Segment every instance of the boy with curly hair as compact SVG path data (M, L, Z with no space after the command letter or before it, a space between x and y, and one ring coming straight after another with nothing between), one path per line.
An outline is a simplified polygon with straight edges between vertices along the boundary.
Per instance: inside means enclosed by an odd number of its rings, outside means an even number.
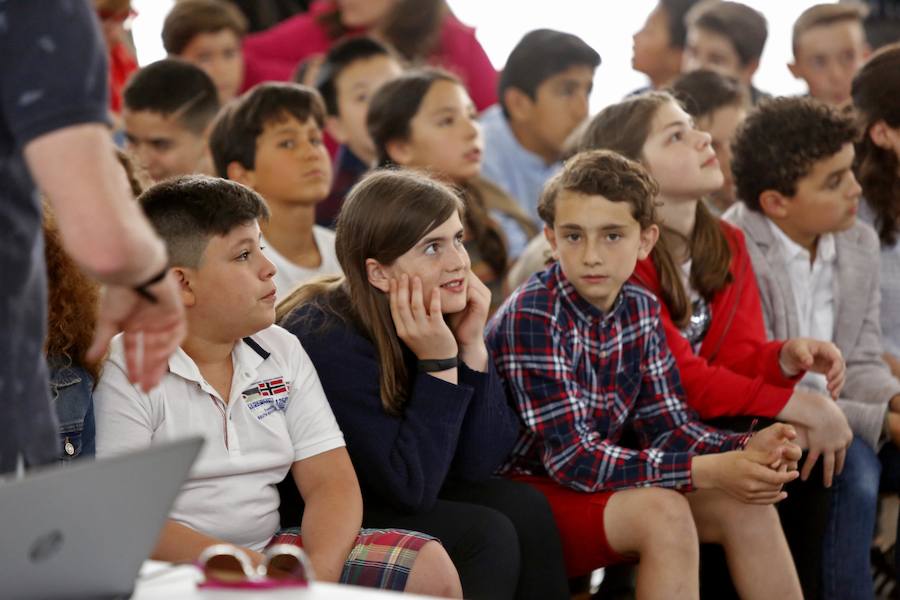
M838 401L857 437L847 452L845 467L834 487L823 555L823 585L826 598L873 598L868 558L874 527L878 488L879 461L876 452L884 440L889 420L900 417L900 383L883 363L879 323L879 243L875 231L855 218L862 191L852 172L856 131L851 118L820 102L809 98L781 98L763 103L740 127L733 145L732 168L740 204L735 205L723 217L743 229L759 286L768 336L774 338L804 336L833 341L846 359L846 384ZM809 372L799 384L825 391L824 377Z

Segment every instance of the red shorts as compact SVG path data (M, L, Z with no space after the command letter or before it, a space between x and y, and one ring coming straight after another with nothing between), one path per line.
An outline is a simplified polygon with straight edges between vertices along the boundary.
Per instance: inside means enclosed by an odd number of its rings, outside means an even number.
M512 475L513 479L527 483L539 490L548 500L561 537L566 567L569 577L585 575L596 569L618 563L635 562L636 559L623 556L611 548L607 539L604 524L604 516L606 505L614 492L583 493L567 488L546 477L522 475Z

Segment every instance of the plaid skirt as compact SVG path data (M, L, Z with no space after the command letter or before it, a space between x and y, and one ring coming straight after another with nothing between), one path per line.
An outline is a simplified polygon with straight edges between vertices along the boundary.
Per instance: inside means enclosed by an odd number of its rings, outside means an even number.
M430 541L438 541L434 537L416 532L398 529L361 529L355 544L346 560L341 574L340 583L397 591L401 591L405 588L410 571L420 549ZM302 547L302 538L298 527L279 530L268 545L281 544L290 544Z

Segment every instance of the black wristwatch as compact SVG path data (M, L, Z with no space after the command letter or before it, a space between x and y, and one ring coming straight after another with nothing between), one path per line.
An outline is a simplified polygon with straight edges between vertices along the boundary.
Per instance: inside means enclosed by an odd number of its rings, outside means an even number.
M417 362L417 371L421 373L425 373L442 371L457 367L459 363L458 357L451 357L453 358L441 359L428 359L424 360L420 359Z
M141 284L133 287L134 291L150 302L156 304L158 299L148 288L158 283L164 279L168 272L168 265L160 272Z

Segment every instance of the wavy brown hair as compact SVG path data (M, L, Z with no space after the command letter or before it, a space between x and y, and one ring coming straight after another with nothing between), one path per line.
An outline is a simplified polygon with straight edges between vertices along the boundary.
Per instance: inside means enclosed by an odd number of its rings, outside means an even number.
M337 219L335 248L344 276L323 277L298 287L279 304L276 313L276 321L283 325L301 318L293 312L305 304L312 304L352 325L374 344L380 364L380 394L383 407L390 414L399 414L409 396L409 375L403 355L403 345L396 332L387 295L369 283L365 260L372 258L384 265L390 265L409 250L429 232L446 221L455 212L463 216L463 203L449 187L422 174L406 170L381 170L368 175L351 190Z
M897 129L900 124L900 42L883 47L875 53L859 71L853 80L851 93L858 117L857 122L861 135L857 144L854 168L865 198L875 213L875 226L882 244L890 246L897 242L900 229L900 159L894 151L877 146L870 137L871 128L882 120L888 127Z
M593 118L584 133L579 148L583 150L608 149L647 166L643 154L643 147L651 132L651 126L659 108L668 103L678 103L668 92L649 92L607 107ZM708 300L732 280L730 269L731 249L718 221L703 202L697 202L694 230L688 244L692 261L690 283L701 296ZM662 299L668 307L673 320L680 327L685 327L692 313L691 303L682 281L681 272L669 248L678 234L662 223L660 237L651 254L651 258L659 274Z
M91 376L95 385L99 378L101 361L88 361L85 356L91 344L97 319L97 312L99 301L99 286L84 274L63 248L61 237L52 208L44 201L44 214L43 229L48 286L48 333L45 345L45 352L48 357L60 358L70 365L83 367Z

